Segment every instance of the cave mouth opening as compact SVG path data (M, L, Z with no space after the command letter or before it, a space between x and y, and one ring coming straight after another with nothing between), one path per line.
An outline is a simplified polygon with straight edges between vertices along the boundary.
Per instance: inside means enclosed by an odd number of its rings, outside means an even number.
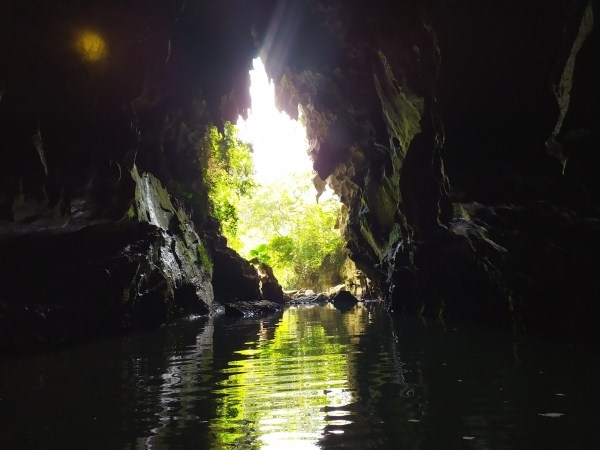
M348 263L341 234L342 205L338 197L328 188L318 197L312 180L316 176L308 154L309 146L301 110L297 122L275 107L275 86L268 76L264 65L260 58L255 58L250 73L250 88L251 106L246 119L239 117L235 129L235 134L240 142L248 143L247 149L251 152L252 180L250 188L236 199L233 205L237 218L234 226L223 230L230 246L244 257L255 263L263 262L271 267L283 288L289 290L306 288L321 291L342 283Z

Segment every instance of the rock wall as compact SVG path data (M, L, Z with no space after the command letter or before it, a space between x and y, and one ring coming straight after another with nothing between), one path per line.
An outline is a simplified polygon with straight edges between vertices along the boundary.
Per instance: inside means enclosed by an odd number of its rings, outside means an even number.
M129 210L119 221L75 222L72 215L52 224L44 217L26 224L12 223L15 229L27 229L21 235L5 234L0 242L0 256L4 264L0 281L0 346L24 346L61 343L76 338L88 338L108 331L117 332L128 329L160 325L170 318L189 313L206 314L211 310L213 301L211 278L212 263L208 251L185 210L177 204L154 176L147 173L140 175L135 166L131 172L122 175L132 180L132 202Z
M598 32L594 25L599 5L593 1L474 2L433 1L309 2L302 15L313 24L310 37L296 39L288 50L288 69L267 58L267 66L280 80L279 103L291 113L300 105L312 144L314 167L349 207L346 235L353 261L377 284L392 310L463 318L591 334L600 320L598 269L600 265L600 223L597 173L600 123L598 87L590 81L598 77Z
M259 51L278 86L279 105L295 116L300 104L311 142L310 153L319 176L333 187L347 207L346 239L353 259L394 311L441 315L589 333L600 319L598 268L600 263L599 115L597 1L575 0L514 2L441 0L364 1L354 0L262 1L67 1L60 4L7 0L0 7L0 341L61 341L97 330L159 324L178 311L210 312L213 294L219 302L260 296L258 280L249 265L228 249L207 211L196 145L207 125L235 118L248 107L248 69Z
M181 314L207 314L214 310L214 293L220 303L235 299L254 300L258 295L258 275L243 276L249 265L227 247L209 213L198 155L198 142L209 124L234 119L248 107L249 70L255 47L250 30L253 22L260 24L262 8L255 8L242 1L216 2L72 1L57 3L8 0L0 6L0 347L61 342L112 331L158 325ZM222 254L228 254L226 266Z

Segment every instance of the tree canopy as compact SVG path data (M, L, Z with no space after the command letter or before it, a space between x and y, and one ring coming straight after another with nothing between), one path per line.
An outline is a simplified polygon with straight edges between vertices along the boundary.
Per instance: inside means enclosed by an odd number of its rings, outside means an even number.
M270 265L283 286L287 288L318 287L319 283L319 274L328 255L331 262L333 257L340 268L345 258L340 231L337 226L340 218L340 204L333 196L317 203L315 190L311 182L312 174L307 172L292 174L287 180L259 185L253 196L244 198L240 204L240 228L238 233L240 240L236 244L241 252Z
M313 174L309 171L292 174L276 181L261 182L255 179L252 158L252 147L239 139L235 126L227 121L222 134L215 126L208 129L203 142L204 152L205 182L208 188L212 215L218 219L229 246L248 259L256 259L271 266L280 282L285 288L315 287L340 281L334 276L332 281L323 281L323 266L342 268L345 256L339 229L340 203L333 196L317 202L315 189L311 181Z
M238 138L235 126L230 122L225 122L223 134L214 126L210 127L207 132L203 144L206 161L204 162L205 172L204 178L208 189L212 215L220 221L224 235L235 240L238 228L238 205L242 199L250 195L255 188L253 165L251 156L252 148L250 144L242 141Z

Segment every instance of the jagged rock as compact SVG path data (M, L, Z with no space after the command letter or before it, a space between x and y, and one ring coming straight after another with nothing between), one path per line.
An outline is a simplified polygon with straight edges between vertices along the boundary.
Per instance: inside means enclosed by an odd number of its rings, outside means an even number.
M211 252L214 265L213 276L212 281L216 300L223 303L239 300L244 301L261 298L260 287L260 280L257 272L253 265L243 258L236 252L226 246L226 239L213 233L209 238Z
M0 241L0 259L12 262L4 269L0 282L1 315L0 345L28 345L63 342L73 338L83 338L104 332L159 325L181 314L207 314L212 307L211 265L203 244L185 210L175 204L157 179L150 174L139 174L135 167L132 173L134 190L130 193L132 202L129 212L117 223L84 224L77 219L74 226L62 226L46 221L32 222L30 230L37 226L37 232L15 237L5 236Z
M600 74L593 55L600 50L600 38L593 31L597 2L561 0L550 5L540 0L509 8L487 0L475 8L455 2L432 2L422 8L418 2L377 3L359 10L365 34L356 32L356 16L339 14L347 8L339 1L314 13L320 19L319 54L304 51L312 42L298 41L288 54L301 54L303 72L286 73L279 100L290 112L300 103L305 116L315 169L349 207L345 233L352 260L372 280L371 291L381 292L392 310L436 315L443 314L505 324L525 318L526 325L590 335L600 321L600 286L588 268L600 265L596 223L600 217L598 179L600 130L598 123L599 88L593 80ZM336 53L337 64L323 64L321 54Z
M160 261L156 264L173 286L175 296L184 300L190 307L190 298L195 294L196 300L203 305L194 308L196 312L203 309L205 313L211 308L213 297L213 290L211 279L213 264L205 243L201 238L189 214L183 206L174 201L172 197L156 177L147 173L140 176L135 165L132 172L136 187L136 200L130 212L136 214L139 222L147 221L157 227L165 243L154 256ZM194 290L193 294L190 289Z
M314 293L310 294L307 294L303 292L298 293L300 294L295 295L288 300L288 304L313 304L324 305L330 301L330 298L326 294L322 293L315 295Z
M491 0L476 3L444 1L355 2L346 0L291 2L238 1L176 3L131 1L119 6L83 0L68 15L50 2L38 2L33 13L30 2L12 2L0 17L2 60L0 71L0 252L5 265L0 282L0 321L7 339L19 330L65 340L77 323L81 330L148 321L157 324L175 306L210 305L210 268L217 297L224 301L260 298L258 278L240 257L228 250L210 220L206 202L195 203L190 217L159 188L169 182L193 185L202 175L195 144L208 123L235 119L248 105L248 72L257 42L267 35L274 47L264 63L277 85L278 102L294 117L301 104L320 190L327 181L348 208L341 226L355 266L372 280L369 289L384 296L393 310L437 315L441 313L505 323L523 317L527 325L592 334L600 321L599 251L600 189L599 69L600 35L597 31L598 2L533 0L509 5ZM101 52L77 44L82 31L95 33ZM276 286L265 285L263 297L279 298ZM274 4L283 26L270 29ZM289 40L289 29L296 30L297 38Z
M282 288L274 274L271 267L264 263L259 263L257 268L260 279L261 298L274 302L281 303L284 301L284 293Z
M259 300L255 301L239 301L232 303L225 303L225 314L236 317L253 318L271 316L280 313L283 309L280 304L266 300Z

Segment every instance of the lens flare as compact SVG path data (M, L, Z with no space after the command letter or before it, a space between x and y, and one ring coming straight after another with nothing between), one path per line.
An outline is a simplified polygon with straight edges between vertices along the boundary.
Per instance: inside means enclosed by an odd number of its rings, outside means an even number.
M88 29L80 32L76 41L76 46L77 50L85 61L92 62L97 62L104 59L107 55L107 46L106 42L101 35L94 31Z

